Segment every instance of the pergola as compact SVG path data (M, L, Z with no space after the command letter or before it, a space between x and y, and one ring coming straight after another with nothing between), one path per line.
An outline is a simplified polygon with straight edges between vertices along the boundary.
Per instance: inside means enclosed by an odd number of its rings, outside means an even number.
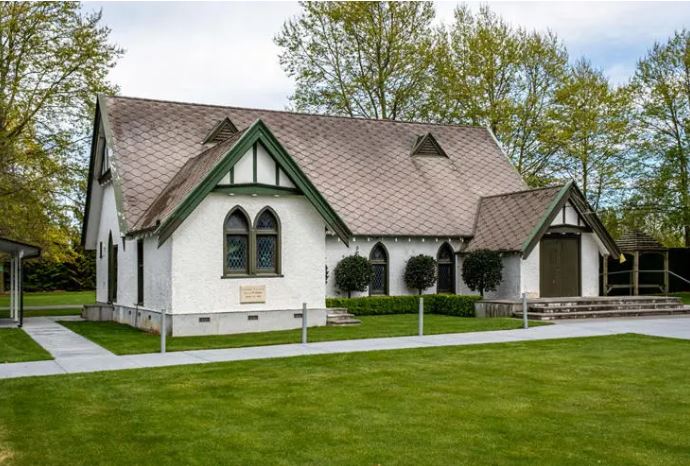
M611 289L618 288L629 288L631 294L636 296L640 294L640 289L643 288L657 289L661 292L668 293L669 289L669 255L668 248L663 247L658 241L645 233L638 231L632 231L625 234L616 242L623 254L631 256L633 260L632 267L630 271L630 282L627 284L609 285L608 280L609 273L608 268L608 261L604 261L604 288L606 295ZM643 270L640 269L640 260L641 256L650 254L659 255L663 258L663 269ZM640 273L652 273L663 274L663 287L656 284L640 283Z
M22 276L22 270L23 260L39 256L41 251L39 247L15 241L0 237L0 252L9 255L10 259L10 319L20 327L23 325L23 299Z

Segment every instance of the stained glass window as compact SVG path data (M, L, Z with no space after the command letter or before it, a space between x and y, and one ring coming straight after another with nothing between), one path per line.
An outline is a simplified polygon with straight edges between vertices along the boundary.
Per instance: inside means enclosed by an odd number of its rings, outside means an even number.
M381 243L377 243L372 250L370 254L370 261L372 265L372 278L370 284L370 294L387 294L388 292L387 284L388 280L388 258L386 250Z
M257 235L257 252L256 261L257 271L264 272L276 272L276 247L277 245L276 236L272 235Z
M455 256L454 251L448 243L444 243L440 248L437 257L438 266L437 275L438 273L437 290L438 293L455 293L455 275L454 271L455 267Z
M249 273L249 223L244 213L240 208L236 208L227 218L225 222L225 258L224 269L225 273Z

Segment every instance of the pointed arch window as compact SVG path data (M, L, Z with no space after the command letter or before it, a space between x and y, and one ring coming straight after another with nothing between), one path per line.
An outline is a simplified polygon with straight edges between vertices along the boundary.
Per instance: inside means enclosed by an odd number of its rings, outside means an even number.
M249 243L250 233L248 217L241 207L235 207L227 216L224 223L224 275L244 275L249 273Z
M437 293L455 293L455 253L451 245L446 242L439 249L437 256L437 278Z
M388 254L383 244L379 242L372 249L369 257L372 268L372 276L369 288L369 293L372 295L388 295Z
M257 215L254 228L256 241L256 256L255 265L257 274L261 274L265 273L274 274L279 273L280 263L279 264L280 238L280 226L277 215L267 206Z

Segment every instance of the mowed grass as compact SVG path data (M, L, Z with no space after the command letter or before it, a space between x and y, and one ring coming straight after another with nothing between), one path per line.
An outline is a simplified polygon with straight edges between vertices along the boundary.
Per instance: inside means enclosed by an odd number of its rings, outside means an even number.
M59 323L117 354L128 354L147 353L160 351L160 336L152 333L145 332L127 325L110 322L63 321ZM362 321L361 325L348 327L316 327L308 329L308 337L310 342L417 335L418 331L417 315L410 314L400 315L372 316L357 317ZM241 334L192 337L167 337L167 350L174 351L284 344L301 342L301 329ZM430 314L424 316L425 334L459 333L494 330L504 330L520 328L522 324L521 320L508 318L495 318L485 319L457 317ZM540 322L529 325L545 325Z
M686 464L690 454L690 383L690 342L633 335L624 335L578 339L314 356L0 381L0 458L11 464L161 464L211 464L446 465L465 464L584 465L665 465Z
M53 359L51 355L40 346L20 328L2 328L0 331L0 363L6 363L21 362ZM2 456L0 451L0 464L2 464Z
M24 293L24 307L37 306L50 306L63 305L77 307L83 304L90 304L95 302L95 291L79 291L73 292L60 291L56 292L28 292ZM0 295L0 308L5 307L9 307L9 295L5 293Z
M684 304L690 305L690 292L677 292L676 293L672 293L668 294L671 296L675 296L680 297Z

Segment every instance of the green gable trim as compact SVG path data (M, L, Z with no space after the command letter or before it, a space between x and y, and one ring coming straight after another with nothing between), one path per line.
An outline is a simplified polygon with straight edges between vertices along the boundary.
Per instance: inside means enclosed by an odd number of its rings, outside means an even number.
M523 258L527 258L546 232L555 218L562 209L568 200L570 200L577 212L585 222L597 235L611 255L617 257L621 254L614 241L595 213L588 204L582 193L572 180L564 185L546 209L541 219L523 245L521 250Z
M248 194L271 195L302 194L299 190L295 188L284 187L269 185L258 183L247 183L249 184L217 185L213 190L213 192L217 192L231 194Z
M187 196L175 209L171 215L162 223L158 230L159 236L159 245L163 244L209 193L213 191L219 183L228 172L255 143L260 142L288 176L292 179L296 187L306 197L319 213L328 225L339 237L347 245L352 234L350 230L275 137L264 123L259 119L249 127L228 151L224 155L221 160L209 173Z

